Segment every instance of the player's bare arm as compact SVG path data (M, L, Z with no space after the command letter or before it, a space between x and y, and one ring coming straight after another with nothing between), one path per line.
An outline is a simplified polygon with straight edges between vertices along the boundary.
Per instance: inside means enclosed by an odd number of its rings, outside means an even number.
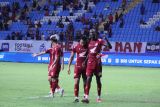
M108 43L103 45L107 47L110 49L112 49L112 45L111 44L106 37L106 43Z
M68 70L67 71L69 75L70 73L70 67L74 57L74 52L71 52L71 54L68 65Z
M32 56L34 57L39 56L47 53L44 51L43 52L37 53L33 53Z

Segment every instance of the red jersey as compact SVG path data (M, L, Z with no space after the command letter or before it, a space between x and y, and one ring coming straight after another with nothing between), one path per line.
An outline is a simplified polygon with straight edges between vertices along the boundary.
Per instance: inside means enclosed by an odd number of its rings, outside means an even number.
M94 74L98 76L100 76L100 74L102 70L101 62L101 58L99 57L98 59L97 56L100 52L103 45L105 45L105 42L103 40L99 39L94 41L92 39L89 43L88 49L89 49L88 59L87 66L86 75L88 76L92 76Z
M87 46L83 46L78 43L73 49L72 51L75 53L76 53L76 65L81 67L83 62L84 62L87 56L87 51L88 53L87 49L88 50Z
M97 54L101 52L101 49L104 44L105 46L105 41L101 39L97 39L99 40L93 41L91 40L89 43L88 50L89 48L89 59L96 58L96 56L99 55Z
M55 59L55 57L59 57L63 56L63 52L60 45L58 44L57 44L52 48L47 49L49 50L45 50L47 51L45 52L50 54L50 61L49 66L52 64ZM60 65L60 60L58 60L56 65Z

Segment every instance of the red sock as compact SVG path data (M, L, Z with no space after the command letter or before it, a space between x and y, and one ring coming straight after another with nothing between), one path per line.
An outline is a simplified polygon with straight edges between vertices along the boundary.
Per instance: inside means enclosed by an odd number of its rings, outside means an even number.
M80 85L76 84L74 86L74 93L77 98L79 95L79 86Z
M57 80L56 80L52 82L52 93L54 93L56 88L58 84L57 85Z
M98 96L101 96L101 88L102 86L100 82L98 85L97 83L97 90Z

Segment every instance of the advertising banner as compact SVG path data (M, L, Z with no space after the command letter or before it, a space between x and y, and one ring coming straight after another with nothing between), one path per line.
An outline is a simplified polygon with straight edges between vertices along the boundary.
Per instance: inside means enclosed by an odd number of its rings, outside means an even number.
M49 41L42 41L26 40L28 41L22 40L0 40L0 49L3 49L4 51L15 52L31 53L35 53L43 51L49 48L50 48L51 44L51 42ZM103 52L118 53L145 53L146 51L146 47L147 43L145 42L111 42L112 48L113 49L108 49L105 47L104 46L102 50ZM77 44L77 42L70 41L72 42L67 42L59 43L62 45L63 49L64 52L71 51L73 46Z
M160 52L160 43L147 43L146 50L147 53L156 53Z
M102 64L104 65L108 65L125 66L134 66L151 67L160 67L160 55L145 55L129 54L131 55L127 54L109 54L103 53L105 54L106 54L106 55L102 57ZM1 52L0 55L0 61L5 61L18 62L22 62L39 63L48 63L50 59L49 60L49 55L47 54L40 56L36 57L32 57L32 54L28 53L19 53L5 52ZM65 52L64 55L64 60L65 64L68 64L69 58L70 57L70 53L69 52ZM74 58L73 64L75 64L76 58Z
M44 51L49 48L50 48L50 42L44 41L30 41L26 40L28 41L22 40L1 40L0 42L0 46L2 50L12 52L16 52L31 53L35 53L39 52Z

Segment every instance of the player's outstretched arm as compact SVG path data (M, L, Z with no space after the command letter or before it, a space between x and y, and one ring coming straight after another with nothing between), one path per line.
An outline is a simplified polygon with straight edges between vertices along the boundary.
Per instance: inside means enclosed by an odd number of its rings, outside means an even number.
M71 52L71 54L68 65L68 70L67 71L69 75L70 73L70 67L74 57L74 52Z
M45 54L46 54L45 50L44 52L37 53L33 53L32 56L34 57L39 56Z

